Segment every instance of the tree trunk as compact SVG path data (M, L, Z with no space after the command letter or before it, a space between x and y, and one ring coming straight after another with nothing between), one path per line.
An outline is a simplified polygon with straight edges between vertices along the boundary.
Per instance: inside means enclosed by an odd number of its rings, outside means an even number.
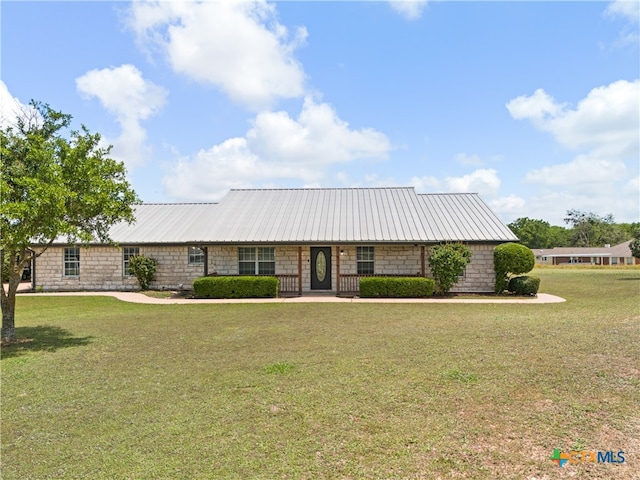
M2 318L1 339L2 343L8 343L15 342L17 338L16 336L15 323L15 310L14 306L10 306L5 305L5 299L3 296L2 307ZM15 306L15 297L14 299L14 304ZM7 300L7 304L9 303Z
M0 336L3 343L9 342L15 342L17 338L15 328L15 312L16 294L21 278L24 265L24 260L16 264L17 252L9 252L9 278L8 291L5 292L5 287L2 283L1 295L2 325Z

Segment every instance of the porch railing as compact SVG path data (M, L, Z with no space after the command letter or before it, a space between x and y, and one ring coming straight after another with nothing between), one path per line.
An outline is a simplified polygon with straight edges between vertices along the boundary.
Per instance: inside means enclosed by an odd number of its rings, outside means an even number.
M277 277L279 281L279 295L300 295L299 281L298 274L276 274L275 277Z
M358 294L360 290L360 279L367 277L420 277L420 274L340 274L338 280L338 284L339 288L337 292L341 295L350 294Z

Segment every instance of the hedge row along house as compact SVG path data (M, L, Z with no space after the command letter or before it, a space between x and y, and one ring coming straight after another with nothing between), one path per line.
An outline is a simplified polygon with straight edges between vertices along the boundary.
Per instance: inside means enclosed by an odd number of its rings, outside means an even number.
M95 243L87 247L67 244L62 239L49 247L33 266L32 285L43 290L136 290L137 282L128 270L129 258L140 254L155 258L158 264L152 289L190 289L194 279L204 275L273 275L279 278L281 294L301 295L310 292L330 292L336 294L357 294L362 276L430 276L428 261L429 247L442 242L464 242L472 251L473 259L453 290L459 292L492 292L494 287L493 248L500 243L518 240L476 194L417 194L412 187L399 188L286 189L231 190L219 203L195 204L143 204L136 206L136 223L115 225L109 234L117 246Z

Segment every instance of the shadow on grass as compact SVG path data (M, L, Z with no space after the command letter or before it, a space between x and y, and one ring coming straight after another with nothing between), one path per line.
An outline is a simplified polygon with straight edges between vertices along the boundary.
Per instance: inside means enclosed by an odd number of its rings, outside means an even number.
M30 327L16 327L17 342L9 345L3 345L1 355L2 359L9 358L13 358L29 352L46 351L51 353L63 348L82 346L88 345L91 341L93 337L74 337L72 333L60 327L45 325Z

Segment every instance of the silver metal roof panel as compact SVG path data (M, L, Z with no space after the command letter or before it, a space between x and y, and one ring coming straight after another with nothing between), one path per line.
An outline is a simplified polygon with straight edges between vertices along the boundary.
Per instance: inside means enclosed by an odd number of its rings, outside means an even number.
M518 241L514 233L502 222L498 218L480 198L477 194L422 194L418 195L422 203L423 208L429 219L429 223L433 226L434 234L433 241Z
M496 216L477 194L418 194L410 187L392 188L259 189L253 190L231 190L219 204L144 204L135 206L136 223L130 225L123 223L114 226L110 232L112 239L119 244L278 243L415 243L453 241L516 241L516 237Z

